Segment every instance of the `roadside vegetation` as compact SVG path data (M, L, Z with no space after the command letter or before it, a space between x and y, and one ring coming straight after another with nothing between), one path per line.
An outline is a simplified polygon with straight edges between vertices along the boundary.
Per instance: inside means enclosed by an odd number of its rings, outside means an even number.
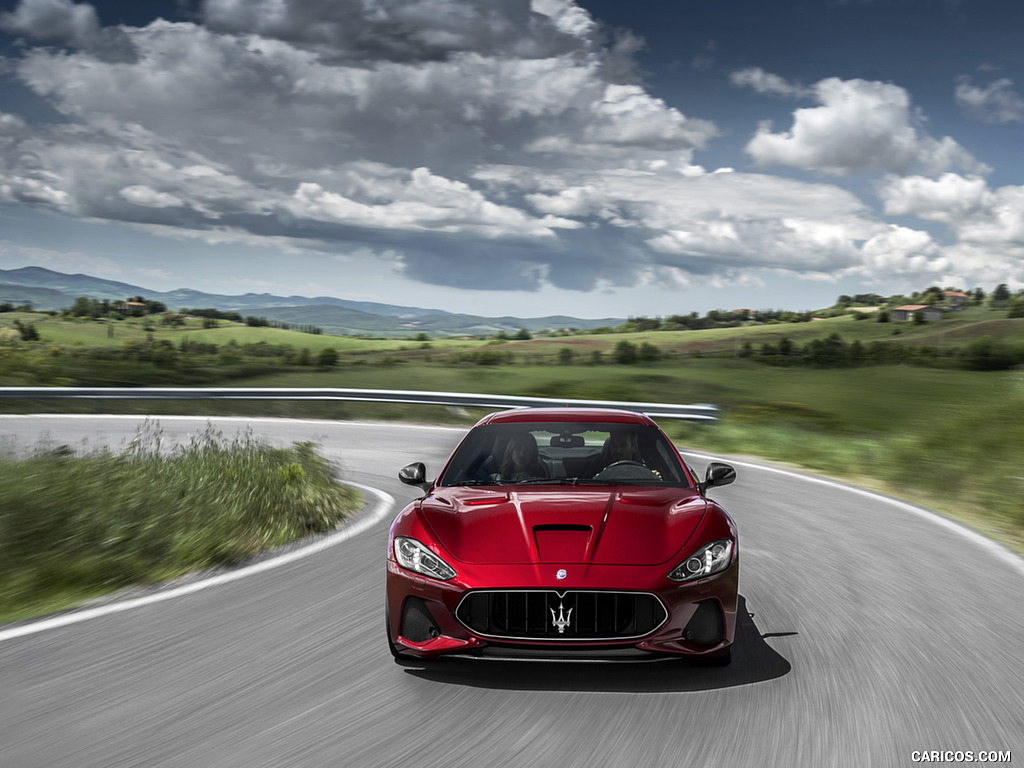
M840 477L910 499L958 517L1024 551L1024 475L1019 468L1024 443L1024 294L999 285L991 294L964 290L950 307L950 292L932 288L910 296L841 296L833 307L813 312L714 312L657 318L631 318L621 326L590 330L558 329L499 332L486 337L435 337L419 331L405 339L335 336L272 327L210 314L173 313L177 319L164 323L162 314L113 319L66 313L41 314L14 307L0 314L0 385L176 385L401 389L474 392L561 398L715 404L722 407L719 422L708 428L666 421L668 431L692 449L756 455ZM471 424L481 413L425 406L326 402L134 401L0 401L6 412L60 411L261 415L336 419L362 418ZM907 304L946 312L931 321L920 308L901 322L898 310ZM27 338L22 329L32 327L40 338Z
M313 443L298 443L288 448L271 447L248 434L229 440L209 427L186 445L166 450L158 425L148 421L121 453L103 450L79 454L67 446L41 445L23 456L8 445L0 459L0 620L8 621L67 608L89 598L132 585L155 584L194 570L232 564L295 539L330 530L362 503L357 492L338 483L335 466L318 454Z

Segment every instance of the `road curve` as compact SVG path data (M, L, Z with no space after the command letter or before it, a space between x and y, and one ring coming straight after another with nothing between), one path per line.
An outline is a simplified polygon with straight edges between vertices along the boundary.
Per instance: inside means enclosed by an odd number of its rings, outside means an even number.
M632 665L451 661L429 666L394 664L383 642L383 565L387 522L275 568L164 600L0 641L0 767L243 766L559 766L899 766L912 764L917 751L1008 752L1024 760L1023 564L1020 558L906 506L840 485L744 462L735 485L711 491L738 521L741 537L741 619L731 668L697 668L680 661ZM226 434L246 425L273 442L316 439L327 454L340 460L345 478L389 493L400 507L416 493L394 479L398 466L419 459L435 470L461 435L451 428L335 422L217 419ZM139 423L126 417L2 416L0 438L31 446L42 432L57 443L119 445ZM167 417L159 419L166 441L203 429L207 420Z

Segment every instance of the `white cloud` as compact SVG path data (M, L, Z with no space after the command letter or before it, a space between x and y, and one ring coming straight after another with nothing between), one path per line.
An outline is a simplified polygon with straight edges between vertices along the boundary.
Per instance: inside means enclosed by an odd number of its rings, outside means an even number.
M69 0L23 0L13 12L0 13L0 29L37 39L57 41L89 51L99 58L109 61L134 61L134 50L124 32L118 28L101 28L95 8L89 3L74 3Z
M910 215L947 224L961 243L1002 245L1012 247L1024 245L1024 186L1006 186L991 190L983 179L962 177L956 174L946 174L938 179L912 177L899 179L891 178L879 189L886 212L892 215Z
M77 4L67 0L34 0L30 2L22 2L14 11L0 14L0 27L11 32L25 34L35 38L57 40L73 43L94 38L99 35L100 27L95 8L87 3Z
M651 97L638 86L609 84L593 100L567 113L568 120L561 125L569 132L539 137L525 145L526 152L620 160L634 158L640 160L646 151L661 152L681 152L704 147L718 132L712 121L688 119L676 109L668 107L663 100ZM578 100L566 92L560 102L564 106L569 98Z
M531 10L549 17L560 32L580 38L585 38L594 32L596 25L586 10L578 6L571 0L531 0Z
M853 265L859 259L857 242L875 234L883 226L873 220L863 204L851 194L831 185L811 184L762 175L733 173L685 174L673 171L649 172L606 172L535 180L543 188L527 193L526 199L542 213L596 220L629 233L655 253L647 258L655 265L688 269L701 274L739 268L783 269L827 274Z
M749 87L759 93L801 98L813 96L816 91L798 84L791 83L780 76L766 72L758 66L735 71L731 73L730 79L733 84L740 87Z
M538 1L531 10L516 0L425 0L372 6L351 0L328 4L306 0L210 0L203 6L204 24L155 21L142 28L122 27L138 56L133 61L110 61L85 48L70 53L30 47L18 63L19 78L64 114L68 124L33 127L10 115L0 126L0 194L6 200L54 205L71 214L124 221L165 234L194 232L207 241L304 242L314 249L345 251L368 230L413 261L417 247L460 264L479 253L478 240L545 241L548 251L507 253L534 276L536 263L563 257L572 246L559 239L584 223L524 207L517 188L480 180L477 171L497 158L529 174L559 166L703 169L690 165L691 152L717 134L713 122L687 117L637 85L608 81L608 72L629 70L615 59L628 56L636 42L624 38L612 50L599 47L590 15L570 0ZM448 237L447 244L409 242L409 233ZM543 273L575 283L586 262L561 277L558 267ZM63 16L96 17L60 0ZM38 11L47 0L27 0L20 8ZM450 279L456 269L440 268L435 279ZM632 280L621 267L605 265L625 280ZM504 279L494 270L478 278Z
M861 249L863 260L850 274L858 274L875 278L890 278L906 275L916 277L941 274L950 268L951 261L928 233L890 224L886 229L864 242Z
M874 171L905 174L917 168L935 174L956 168L978 173L988 170L951 138L934 139L923 131L912 109L909 94L900 86L872 81L829 78L816 84L812 89L821 106L796 110L791 131L773 134L771 124L762 124L745 149L760 165L786 165L840 175Z
M490 238L513 235L531 237L554 237L552 227L575 228L581 226L576 222L547 216L542 219L531 218L518 209L493 203L464 183L443 178L433 174L427 168L419 168L412 171L408 179L391 176L351 178L350 189L362 192L362 197L375 202L361 202L343 194L326 190L318 184L308 182L300 184L292 199L283 206L296 217L327 221L351 226L375 229L454 233L467 233Z
M173 195L157 191L145 185L133 185L122 189L117 193L124 199L133 204L150 207L175 207L183 205L182 200Z
M1024 289L1024 245L1009 246L1005 244L979 243L966 242L952 245L944 249L949 261L949 269L934 281L943 285L981 285L990 287L1004 282L1013 290Z
M966 75L957 79L955 94L957 104L970 116L983 121L993 123L1024 122L1024 99L1012 89L1013 81L1007 78L996 80L984 88L976 87Z
M63 122L33 124L18 115L0 113L0 204L30 204L96 220L115 220L171 237L338 254L373 252L388 268L420 281L470 288L537 291L551 285L579 291L670 282L674 285L758 282L759 270L832 280L836 274L933 274L950 249L932 242L925 232L887 226L850 191L721 167L711 173L696 163L696 154L721 134L712 121L686 114L636 83L633 56L641 44L634 36L603 44L593 18L574 0L205 0L195 23L156 21L143 27L102 28L92 7L67 0L24 0L2 19L6 29L29 39L16 63L16 76L62 114ZM916 174L985 170L951 138L933 139L898 86L862 81L824 80L809 89L756 68L733 73L733 83L760 92L798 98L813 96L820 106L796 111L790 133L774 133L764 126L747 146L758 162L847 174L870 170L904 175L905 187L887 180L881 189L887 212L947 222L971 242L1012 242L1017 222L1011 190L985 191L984 183L949 173L946 193L968 206L968 187L981 183L976 212L944 203ZM68 51L33 45L31 38L69 45Z
M455 53L473 52L501 57L540 58L560 55L579 48L581 39L589 45L595 26L586 11L571 0L537 0L530 5L522 0L405 0L401 2L368 2L357 0L205 0L202 7L204 26L226 35L257 34L264 38L280 40L331 59L358 62L390 61L413 62L440 61Z
M936 180L919 176L888 178L880 188L880 194L887 214L901 216L911 215L930 220L953 224L975 213L984 207L988 191L986 182L980 177L966 177L948 172Z

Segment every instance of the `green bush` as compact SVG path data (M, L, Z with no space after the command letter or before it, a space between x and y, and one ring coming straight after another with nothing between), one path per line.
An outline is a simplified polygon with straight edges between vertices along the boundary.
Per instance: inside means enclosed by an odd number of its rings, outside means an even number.
M209 428L186 445L165 451L159 428L149 424L120 455L106 450L79 456L66 447L39 449L31 456L2 458L0 468L4 481L0 488L0 617L47 607L65 595L93 595L131 584L161 581L195 569L232 563L300 537L332 529L355 508L359 495L337 482L335 467L317 453L313 443L297 443L289 448L274 448L246 433L229 441Z

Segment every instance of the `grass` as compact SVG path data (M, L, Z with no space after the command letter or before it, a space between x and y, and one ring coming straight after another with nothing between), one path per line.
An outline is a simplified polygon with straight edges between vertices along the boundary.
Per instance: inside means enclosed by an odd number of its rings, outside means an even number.
M663 425L677 443L695 450L732 455L753 455L852 482L856 485L892 495L941 512L1024 553L1024 512L1019 501L1024 493L1024 477L1019 460L1024 443L1024 396L1010 401L995 403L969 414L961 414L915 432L882 436L837 437L792 423L751 424L729 418L717 426L700 428L678 423Z
M330 530L360 505L359 494L337 482L335 468L316 452L312 443L298 443L289 448L274 448L246 434L229 441L210 427L184 446L165 451L158 425L148 421L125 451L116 454L105 450L78 456L66 446L40 446L29 456L16 456L9 450L0 460L4 481L0 489L0 622L51 612L129 585L161 582L193 570L236 563L257 553L307 535Z
M336 367L270 365L257 360L244 360L235 367L185 365L166 371L164 383L216 382L225 386L408 389L524 395L560 398L718 404L724 409L716 427L689 432L686 425L667 423L682 441L692 440L694 447L726 453L751 453L852 480L945 511L1020 548L1024 540L1020 455L1024 455L1024 380L1020 371L974 371L948 366L877 365L853 368L776 367L733 356L746 341L755 348L787 338L800 345L836 332L846 341L881 341L951 350L984 336L1016 342L1024 338L1024 319L1007 319L1004 311L978 307L947 315L942 321L921 326L837 317L808 322L705 330L569 336L518 341L432 340L428 348L416 342L309 335L264 328L158 329L155 337L203 339L202 333L218 333L217 344L233 338L240 344L261 340L296 345L335 345L343 356ZM224 414L353 419L395 419L433 423L470 423L481 413L427 406L313 402L139 401L74 403L0 401L0 409L12 412L95 412ZM593 350L609 355L622 340L657 345L666 356L661 362L636 365L590 364ZM62 384L61 374L76 372L62 355L50 355L16 375L51 384ZM456 362L457 354L480 348L501 353L499 366ZM110 360L112 382L120 370L146 374L141 366ZM4 357L15 350L0 350L0 382L23 383L12 373L4 373ZM573 350L573 365L554 362L565 346ZM103 333L104 325L82 320L78 324Z
M418 348L421 343L405 339L381 339L306 333L267 327L256 327L220 320L216 328L202 328L202 318L188 318L183 326L166 326L161 324L159 315L148 318L126 318L122 320L94 320L90 318L67 318L32 312L0 313L0 327L14 327L14 320L34 325L46 346L118 346L128 342L144 342L151 336L155 341L168 340L177 345L184 336L193 341L222 345L234 341L240 345L263 342L274 345L287 344L299 349L307 348L314 354L327 347L332 347L343 353L387 352ZM481 342L461 339L439 339L430 341L433 348L452 349L479 346Z
M777 368L742 359L698 358L633 366L613 365L533 365L489 366L429 364L351 365L324 371L300 371L255 377L244 382L247 387L341 387L383 389L406 389L659 402L717 404L748 422L802 421L819 427L825 425L838 434L913 431L1018 391L1020 378L1013 372L978 372L903 366L878 366L850 369Z

